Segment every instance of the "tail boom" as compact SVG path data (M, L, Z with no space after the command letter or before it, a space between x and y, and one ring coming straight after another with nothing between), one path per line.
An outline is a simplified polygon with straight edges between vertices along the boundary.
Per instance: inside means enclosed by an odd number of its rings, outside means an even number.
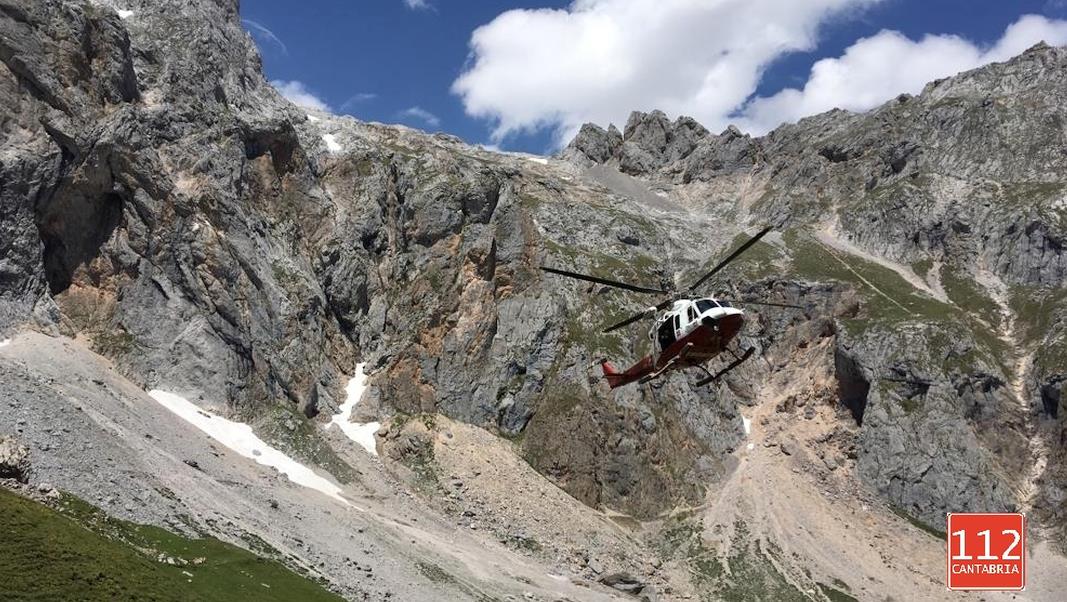
M604 377L607 381L610 388L614 389L637 381L646 376L653 373L655 369L651 356L646 356L625 371L619 372L615 366L610 362L606 360L602 361L601 366Z

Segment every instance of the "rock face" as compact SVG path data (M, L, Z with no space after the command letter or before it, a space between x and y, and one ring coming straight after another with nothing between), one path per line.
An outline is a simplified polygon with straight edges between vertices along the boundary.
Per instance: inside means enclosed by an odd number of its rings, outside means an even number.
M245 409L269 399L287 399L312 416L321 401L332 401L339 365L348 369L353 352L332 316L307 257L288 252L329 218L307 157L299 147L292 124L297 114L262 80L257 59L238 20L236 2L128 3L133 15L122 20L111 7L85 2L37 2L6 0L0 4L0 31L3 41L0 100L5 108L3 149L4 277L2 316L8 325L30 316L90 336L99 350L116 359L138 380L198 392ZM299 215L282 223L267 214L284 206L298 208Z
M0 478L14 479L23 483L28 482L30 469L29 450L18 442L14 437L6 436L0 436Z
M229 408L265 425L333 411L358 358L373 372L366 407L383 416L441 413L511 438L528 462L581 501L649 518L682 501L696 502L725 470L744 435L739 411L772 372L791 371L790 352L830 339L842 418L859 426L855 468L860 479L900 510L936 526L946 511L1032 507L1042 521L1060 522L1067 477L1061 385L1067 380L1064 221L1066 50L1038 46L1017 58L932 84L918 97L901 97L866 115L830 111L755 139L732 128L714 135L691 119L634 113L623 130L586 125L558 159L543 163L480 150L451 138L298 110L268 87L233 1L126 2L124 20L106 2L0 0L0 102L5 108L0 146L0 332L25 325L85 336L133 380ZM649 350L640 332L600 333L603 324L650 303L630 293L548 277L537 269L544 264L640 282L689 281L740 241L744 227L764 224L781 232L752 249L706 291L741 298L804 303L806 311L793 314L751 306L744 342L760 353L716 388L693 388L697 376L676 374L648 386L609 391L598 376L596 360L632 361Z
M757 140L733 131L697 137L695 145L671 146L665 142L685 138L684 119L671 125L662 114L632 114L621 141L607 142L603 130L586 126L563 154L577 164L603 163L619 168L680 199L712 198L692 205L703 211L721 211L724 205L787 232L779 254L791 259L789 276L852 282L863 299L855 314L839 316L835 357L841 402L861 427L858 475L901 509L935 525L945 508L1032 508L1062 524L1064 430L1059 401L1064 380L1064 223L1065 113L1055 98L1064 91L1067 50L1038 45L1015 59L929 84L918 97L904 95L862 116L837 110L786 125ZM607 159L592 149L610 148Z

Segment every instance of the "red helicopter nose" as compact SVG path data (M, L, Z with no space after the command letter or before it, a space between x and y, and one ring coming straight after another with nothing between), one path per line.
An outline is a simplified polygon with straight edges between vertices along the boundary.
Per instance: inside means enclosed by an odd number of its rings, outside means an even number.
M706 317L703 323L712 328L718 333L722 340L723 344L729 341L739 333L744 323L744 316L739 312L723 316L717 319Z

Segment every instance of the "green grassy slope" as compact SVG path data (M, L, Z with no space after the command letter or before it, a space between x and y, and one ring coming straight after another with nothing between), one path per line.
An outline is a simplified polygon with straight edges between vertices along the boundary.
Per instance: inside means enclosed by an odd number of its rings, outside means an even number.
M258 557L250 552L214 539L188 539L155 527L138 525L112 519L93 507L72 497L63 499L62 513L0 488L0 597L6 600L151 600L155 601L234 600L281 601L285 600L334 601L341 599L316 584L292 572L279 563Z

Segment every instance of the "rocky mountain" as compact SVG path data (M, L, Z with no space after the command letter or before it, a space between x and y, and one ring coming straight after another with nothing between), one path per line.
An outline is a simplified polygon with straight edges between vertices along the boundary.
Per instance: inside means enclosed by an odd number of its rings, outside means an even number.
M623 134L587 125L563 155L580 164L606 164L697 199L704 195L703 209L726 203L744 219L772 224L785 231L785 254L792 257L793 272L777 270L783 276L852 281L863 298L854 314L838 320L835 360L841 396L860 426L859 476L890 500L934 525L949 507L1030 507L1038 496L1037 512L1061 512L1063 424L1058 408L1065 368L1063 319L1065 130L1057 99L1064 86L1064 50L1038 45L1016 59L929 84L918 98L904 95L873 112L857 115L836 111L784 126L757 140L731 129L714 136L684 117L672 123L662 113L633 114Z
M1065 217L1067 50L1038 45L1015 59L942 80L863 115L834 110L754 138L732 128L716 135L689 118L634 112L623 131L589 124L557 158L488 152L453 138L296 108L268 86L234 0L165 1L0 0L0 318L2 395L0 431L22 437L43 478L122 517L219 537L248 548L251 535L267 542L290 567L312 571L346 597L415 599L522 595L580 599L619 594L787 599L937 597L941 545L907 523L940 531L947 511L1027 510L1038 541L1062 539L1067 518L1067 424L1060 401L1067 372ZM598 359L630 362L649 350L640 327L601 335L603 325L650 303L637 294L550 277L537 268L548 265L645 283L689 282L763 224L776 229L706 289L727 297L802 304L801 312L751 306L743 342L759 352L720 385L696 388L697 375L674 374L649 386L609 390L599 377ZM375 517L353 521L289 491L285 519L260 517L271 491L226 452L201 450L142 390L172 391L209 411L250 423L264 439L343 484ZM380 420L377 462L324 426L337 411L359 364L370 376L354 420ZM914 569L904 577L864 565L861 578L840 574L841 558L810 551L820 544L854 559L871 538L908 528L911 545L879 552ZM1063 586L1066 562L1051 543L1041 548L1033 599ZM380 548L376 586L353 577L344 534ZM508 548L499 576L485 574L485 542ZM812 541L786 531L801 516L824 528ZM200 449L196 465L172 461ZM837 513L865 525L832 522ZM545 570L524 573L529 558Z

